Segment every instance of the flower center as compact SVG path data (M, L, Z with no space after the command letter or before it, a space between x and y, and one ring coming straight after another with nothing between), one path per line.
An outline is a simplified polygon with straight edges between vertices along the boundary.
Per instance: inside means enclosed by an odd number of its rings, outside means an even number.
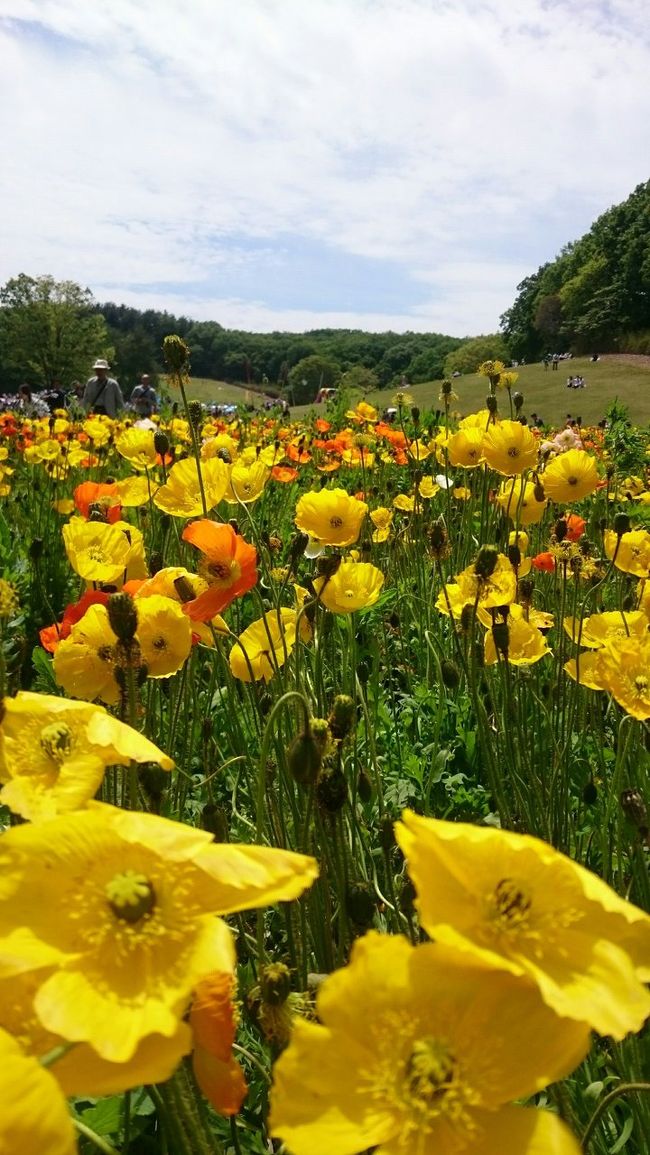
M501 930L514 930L527 927L531 905L531 900L515 881L509 878L503 878L496 886L492 899L494 915Z
M88 555L91 560L99 564L105 564L106 560L106 556L103 550L97 546L91 546L88 551Z
M636 690L640 695L644 693L648 690L649 681L647 677L643 675L638 675L634 680L634 686Z
M40 744L43 751L57 764L61 764L70 753L74 744L72 731L66 723L56 722L43 728L40 737Z
M445 1042L433 1037L426 1037L416 1041L406 1065L406 1088L410 1097L431 1108L450 1090L457 1072L457 1066Z
M337 529L342 527L343 523L343 518L336 516L330 517L330 525L333 529Z
M573 486L577 485L578 481L577 477L573 476L567 477L567 481L569 485Z
M516 458L519 456L519 450L516 446L511 446L507 452L509 457Z
M131 869L114 876L106 886L105 891L109 906L116 917L133 925L150 915L155 906L156 898L153 886L146 876Z

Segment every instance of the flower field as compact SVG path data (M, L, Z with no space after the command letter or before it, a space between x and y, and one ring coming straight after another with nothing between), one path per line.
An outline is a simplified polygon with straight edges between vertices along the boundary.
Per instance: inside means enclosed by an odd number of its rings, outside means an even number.
M650 994L649 839L650 689L650 435L614 410L606 427L531 428L517 419L523 405L514 374L495 361L481 365L486 406L469 414L445 381L435 416L397 393L390 421L365 402L292 421L270 412L215 419L187 397L187 350L178 338L164 342L175 409L151 421L54 413L50 418L0 417L0 676L4 703L0 731L0 1058L0 1152L21 1155L264 1155L580 1155L645 1155L650 1133Z

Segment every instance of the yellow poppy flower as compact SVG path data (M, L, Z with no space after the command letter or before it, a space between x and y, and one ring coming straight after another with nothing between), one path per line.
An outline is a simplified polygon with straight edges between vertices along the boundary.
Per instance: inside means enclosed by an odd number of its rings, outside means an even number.
M384 583L384 576L379 569L370 563L350 561L343 561L335 573L329 578L319 577L314 580L313 585L322 604L331 612L345 614L371 606L378 600Z
M144 548L144 540L142 532L139 528L125 521L121 520L114 523L114 528L122 532L129 545L125 572L115 584L122 585L122 581L139 580L145 579L148 573Z
M140 1040L131 1059L126 1062L111 1062L102 1058L86 1043L76 1043L52 1065L51 1072L66 1096L99 1096L117 1094L137 1086L165 1081L171 1076L182 1059L192 1049L192 1034L186 1023L180 1022L175 1033L169 1039L155 1033ZM19 1039L26 1052L35 1056L45 1056L66 1041L59 1036L45 1029L34 1014L33 1000L44 977L40 969L0 979L0 1027Z
M522 616L509 615L506 623L507 633L507 659L510 664L520 666L525 666L533 664L551 652L544 636L534 625ZM485 634L484 649L484 660L486 665L492 665L505 658L503 649L498 653L492 628Z
M618 637L608 639L604 647L598 653L596 674L602 685L628 714L642 721L650 717L650 639L642 641L636 637Z
M478 428L485 432L488 426L494 424L498 424L501 422L497 414L491 414L487 409L483 409L475 413L470 414L463 418L459 422L459 429L466 429Z
M380 507L375 510L370 512L370 518L376 528L372 535L372 541L379 543L388 540L391 530L394 514L388 508Z
M239 449L239 444L237 440L226 433L217 433L216 435L208 437L203 443L201 447L201 459L204 460L219 456L226 464L234 462L238 455ZM276 464L275 460L272 464Z
M577 449L570 449L558 455L545 467L542 480L547 497L557 503L574 503L594 492L600 482L595 459L583 450Z
M484 459L489 467L499 473L508 476L519 475L528 469L534 468L537 463L538 443L528 427L517 421L504 420L497 425L491 425L484 434L482 445Z
M102 522L87 522L82 518L74 517L62 529L65 551L71 566L78 575L87 581L93 582L114 583L123 578L131 550L131 546L125 534L118 525L112 525Z
M2 1089L0 1099L0 1151L26 1155L76 1155L77 1147L72 1120L63 1093L50 1071L43 1068L35 1058L24 1054L18 1042L0 1029L0 1066L2 1070Z
M619 570L646 579L650 573L650 534L647 530L637 529L623 534L619 537L614 530L606 530L604 534L604 544L606 556Z
M522 529L510 531L508 541L509 547L517 547L523 556L527 553L529 545L529 535Z
M278 668L282 667L293 650L296 638L296 611L285 608L270 611L249 626L239 636L229 655L229 660L231 671L235 677L244 682L263 679L268 682L273 676Z
M262 494L270 476L270 469L263 461L257 460L250 464L238 461L232 466L227 487L224 494L225 500L230 504L237 505L241 503L250 504L257 500Z
M111 435L111 425L108 420L99 416L94 416L85 421L83 425L83 430L94 444L95 446L99 447L107 443Z
M303 494L297 502L295 520L297 528L322 544L336 546L348 546L354 544L358 539L363 522L368 512L368 507L365 503L347 494L345 490L338 488L331 490L327 489Z
M438 595L435 605L437 610L447 616L450 616L450 610L454 619L460 619L464 606L468 603L458 583L447 583L444 588Z
M416 888L422 926L436 941L470 953L488 964L535 983L544 1002L560 1016L587 1024L599 1033L619 1039L639 1029L650 1012L650 995L641 984L650 964L650 916L621 898L596 876L536 838L497 829L423 818L407 810L396 825L396 839L407 859L409 874Z
M154 442L154 430L131 427L119 435L115 442L115 446L120 455L130 462L133 468L139 471L144 471L155 467L158 457Z
M529 1155L551 1151L556 1155L579 1155L579 1145L556 1114L509 1105L512 1100L529 1096L576 1067L589 1049L589 1033L582 1025L559 1020L540 1000L533 986L496 971L491 972L474 959L436 943L413 946L403 937L369 933L354 944L349 965L329 976L317 991L317 1022L296 1020L289 1044L275 1064L269 1130L295 1155L356 1155L371 1149L382 1155L406 1154Z
M76 507L73 500L68 498L56 500L52 504L52 508L58 513L66 516L72 513Z
M420 439L410 441L407 447L408 454L416 461L424 461L433 451L433 447L427 444Z
M450 437L447 446L449 463L454 467L475 468L482 462L482 449L485 426L478 426L460 429Z
M196 461L192 458L186 458L173 466L168 475L167 483L155 492L154 502L156 506L172 516L186 518L200 516L203 512L203 505ZM216 457L201 463L201 478L208 512L224 498L229 477L229 468L220 458Z
M315 860L279 849L214 843L211 834L153 815L93 804L93 808L39 825L15 827L3 836L3 870L0 892L0 941L4 975L41 969L57 951L60 965L45 973L34 998L34 1011L45 1028L69 1040L89 1043L100 1056L115 1063L131 1060L140 1040L154 1033L170 1039L176 1032L192 990L200 980L213 971L233 971L234 951L229 928L216 916L296 897L317 877ZM17 925L26 928L20 941L11 932Z
M147 669L147 676L153 678L163 678L171 676L181 668L189 655L192 643L192 623L176 600L154 594L137 600L137 623L136 638L140 645L143 661Z
M131 476L115 483L115 487L120 504L126 508L139 507L148 503L153 497L159 487L158 482L149 477L137 476Z
M587 688L602 692L605 688L599 675L599 652L583 651L576 659L572 659L565 663L563 669L572 680Z
M478 607L490 608L507 605L514 601L517 593L517 580L512 566L506 555L496 554L484 570L480 555L477 561L457 575L456 580L465 602Z
M0 730L0 782L4 783L1 796L4 804L17 813L33 822L50 818L59 813L81 809L95 794L102 781L106 766L136 762L157 762L165 771L173 768L173 761L144 736L107 713L102 707L43 694L20 691L15 698L6 698Z
M415 497L412 495L402 493L397 495L393 500L393 507L403 512L413 512L415 505Z
M436 483L431 476L424 476L418 484L418 492L421 497L426 500L432 499L440 490L440 485Z
M73 625L69 636L60 642L54 655L53 670L57 684L73 697L89 701L99 699L108 704L115 704L119 699L119 691L114 675L116 638L110 626L106 609L104 605L91 605L79 622Z
M618 610L592 614L583 619L568 617L564 619L564 629L574 642L590 649L598 649L611 640L632 636L641 639L648 637L648 619L642 611L634 611L626 613Z
M193 600L208 589L208 582L198 575L180 566L163 567L152 577L144 581L134 595L137 604L140 599L156 595L182 603Z
M498 504L511 521L523 526L538 524L543 517L547 504L546 495L540 502L536 495L536 485L531 481L524 481L520 478L514 478L503 482L495 499Z

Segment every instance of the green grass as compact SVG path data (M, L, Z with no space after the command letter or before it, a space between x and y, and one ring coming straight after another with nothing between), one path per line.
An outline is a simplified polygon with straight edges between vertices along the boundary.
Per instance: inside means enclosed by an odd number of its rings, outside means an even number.
M516 387L524 396L523 413L529 417L534 411L549 424L564 425L567 414L581 416L585 424L594 423L602 418L611 402L617 398L628 407L632 422L643 425L650 423L650 361L644 357L634 361L623 361L612 354L593 364L588 358L574 358L560 363L558 371L546 370L539 363L518 367L519 378ZM191 378L188 397L207 403L240 404L252 403L258 408L263 395L248 391L246 387L202 378ZM454 390L458 397L453 409L465 415L484 406L487 384L485 379L473 374L454 379ZM408 386L408 391L421 410L439 408L440 381ZM395 389L391 388L369 394L367 400L381 410L390 405ZM584 390L566 389L566 379L569 374L581 374L587 383ZM292 416L306 416L314 406L298 406L292 408ZM500 395L500 406L503 416L508 414L507 394ZM323 405L318 407L318 412L325 412Z

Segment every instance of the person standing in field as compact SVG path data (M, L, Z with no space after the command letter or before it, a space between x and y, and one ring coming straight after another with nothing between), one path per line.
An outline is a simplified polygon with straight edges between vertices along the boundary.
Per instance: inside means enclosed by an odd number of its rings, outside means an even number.
M152 385L148 374L142 374L139 384L135 386L130 398L130 403L139 418L149 418L158 411L158 397Z
M88 379L84 391L82 403L86 412L104 415L114 418L124 407L124 399L117 381L109 375L110 366L107 360L98 357L93 366L95 376Z

